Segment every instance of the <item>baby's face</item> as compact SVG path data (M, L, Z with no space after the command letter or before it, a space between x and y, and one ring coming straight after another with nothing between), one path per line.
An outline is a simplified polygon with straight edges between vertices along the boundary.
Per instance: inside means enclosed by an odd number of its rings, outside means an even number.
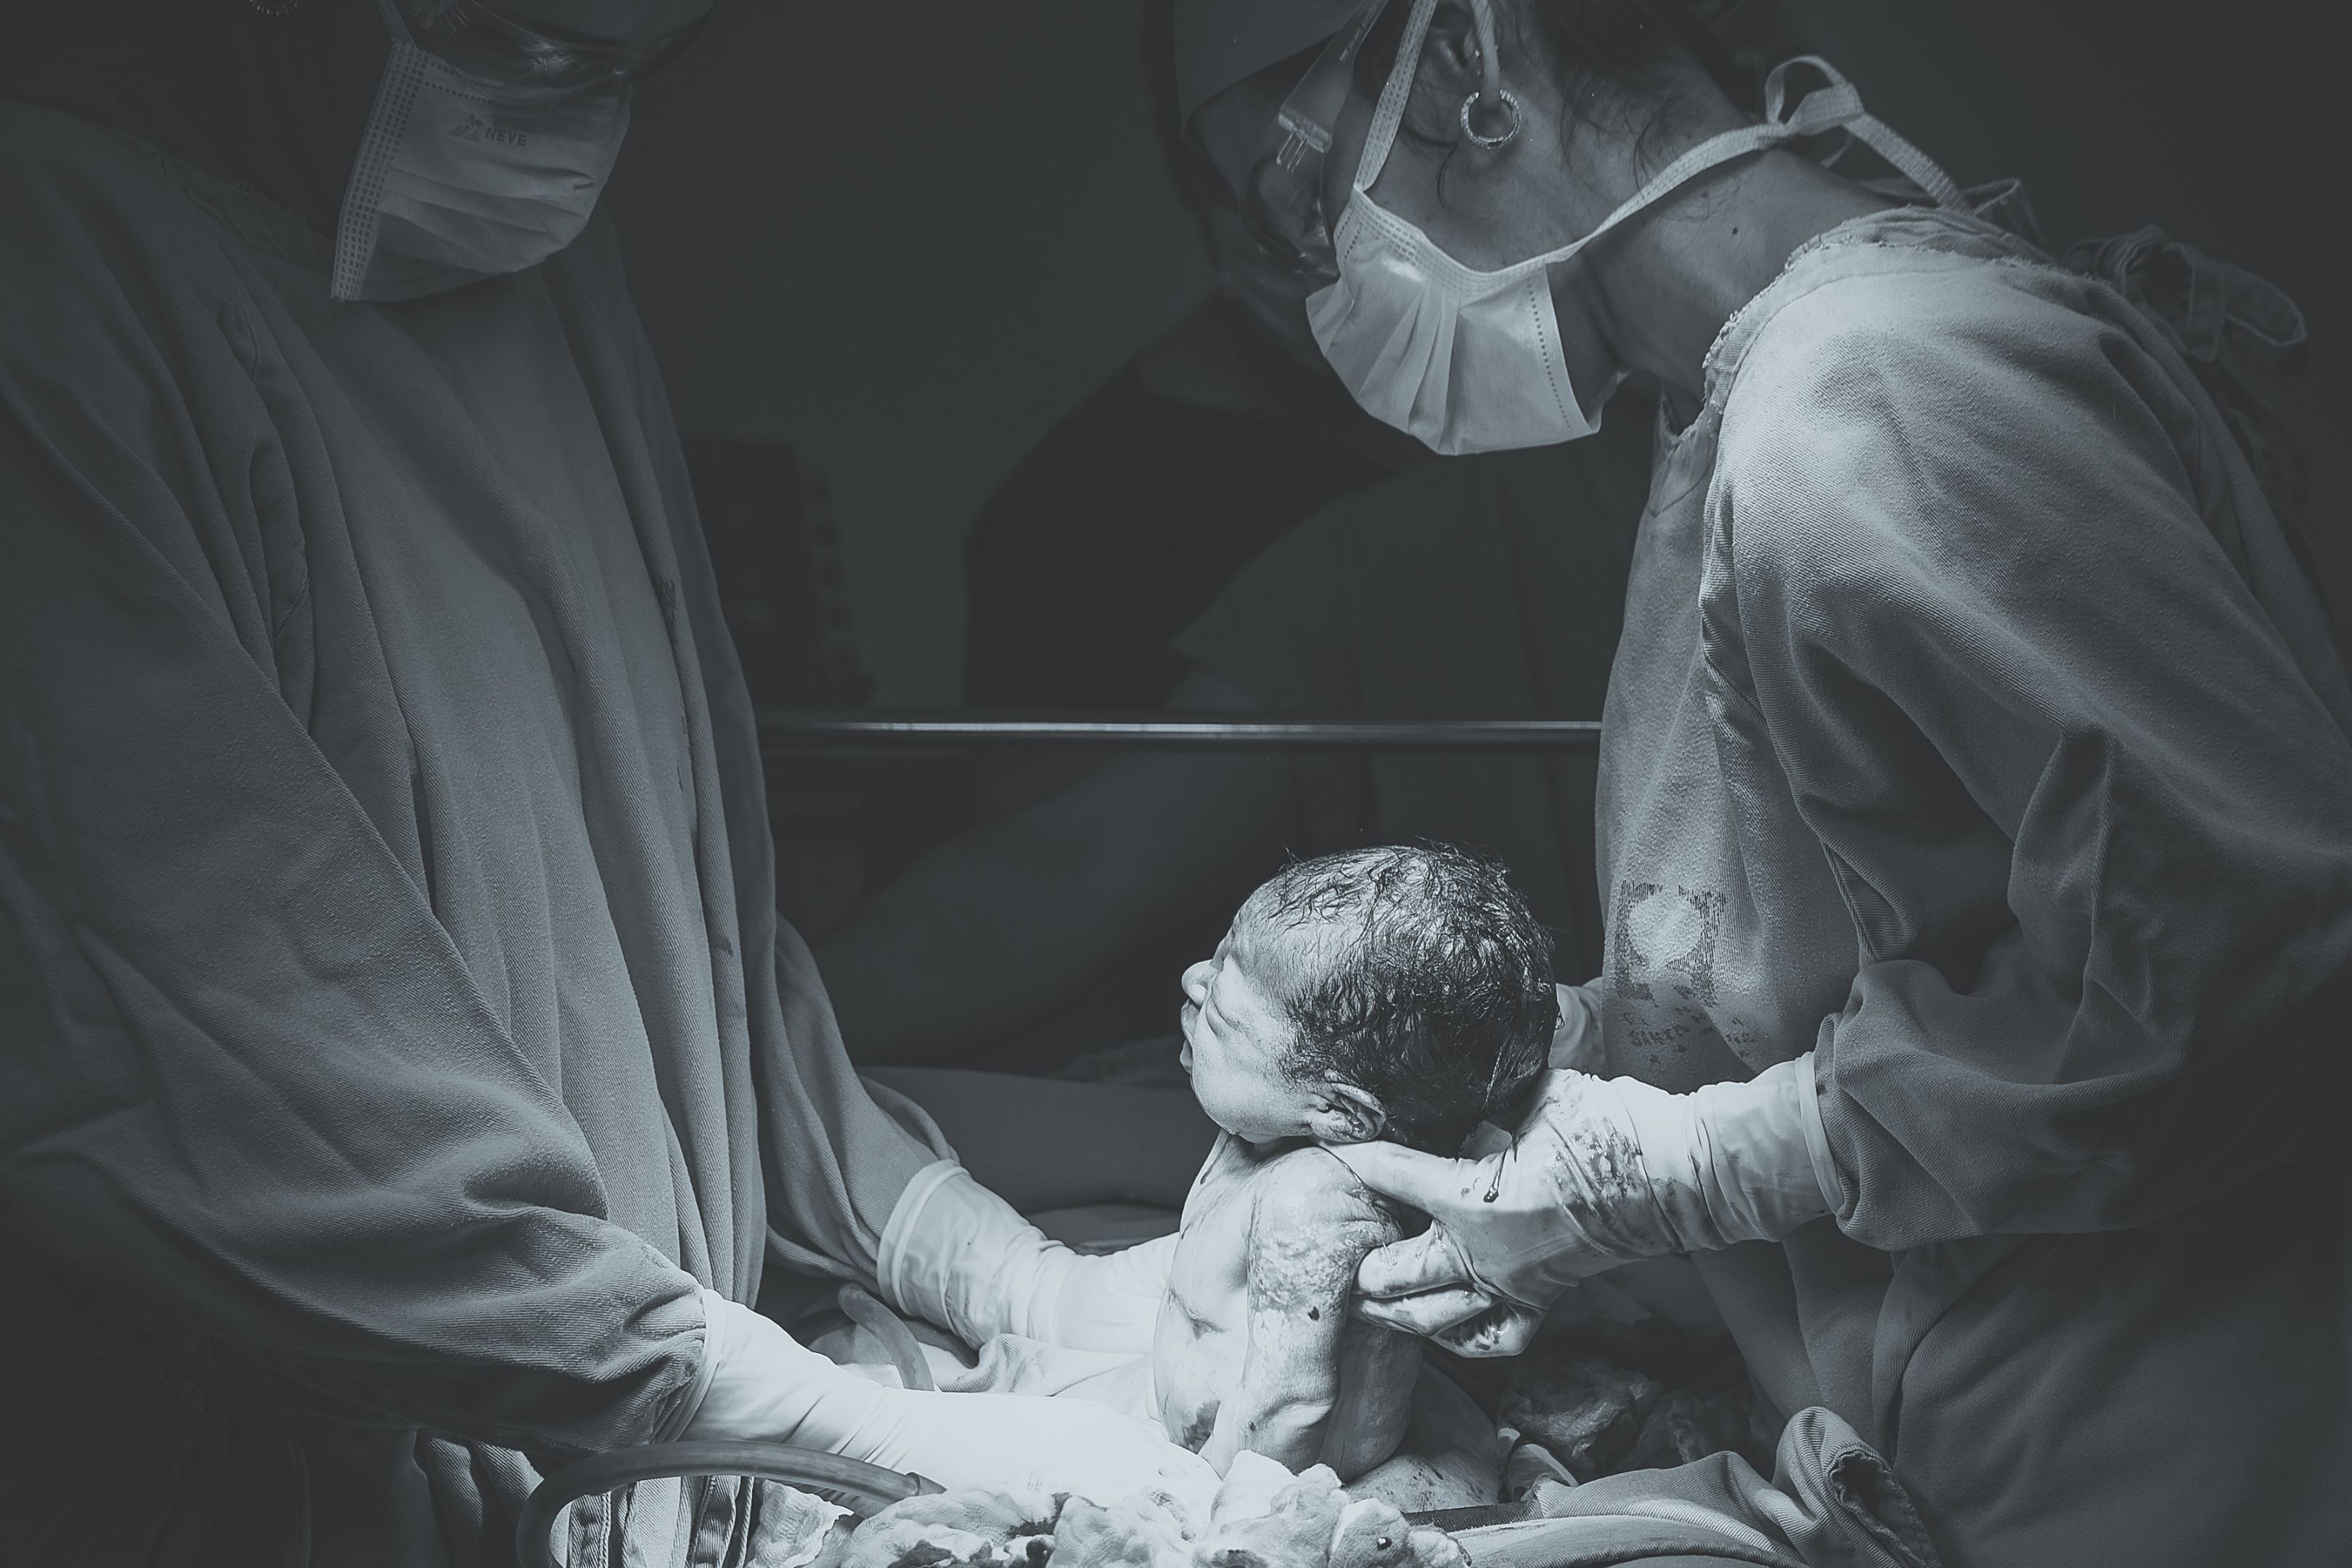
M1214 1122L1247 1142L1265 1143L1312 1134L1309 1116L1318 1100L1311 1087L1295 1082L1284 1068L1291 1044L1291 1026L1274 988L1282 973L1284 936L1269 933L1244 909L1211 958L1189 967L1181 979L1186 1000L1180 1016L1184 1042L1181 1056L1198 1101Z

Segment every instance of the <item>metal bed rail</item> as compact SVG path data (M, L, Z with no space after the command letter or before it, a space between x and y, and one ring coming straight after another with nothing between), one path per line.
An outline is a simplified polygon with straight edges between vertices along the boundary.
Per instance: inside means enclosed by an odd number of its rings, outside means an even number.
M1157 711L1146 717L1129 712L996 712L960 710L817 710L768 707L757 714L763 752L772 756L826 751L924 751L937 748L1235 751L1358 750L1433 752L1534 752L1595 749L1601 727L1597 721L1517 717L1313 715L1255 713L1241 718Z

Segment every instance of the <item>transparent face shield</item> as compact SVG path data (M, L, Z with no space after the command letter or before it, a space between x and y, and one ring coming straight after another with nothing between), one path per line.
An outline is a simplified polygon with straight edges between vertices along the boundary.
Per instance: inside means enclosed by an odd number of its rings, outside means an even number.
M1256 242L1285 269L1319 288L1337 278L1336 258L1323 196L1326 161L1332 145L1334 130L1353 91L1358 56L1390 0L1367 0L1332 39L1281 105L1251 166L1241 195L1244 216Z

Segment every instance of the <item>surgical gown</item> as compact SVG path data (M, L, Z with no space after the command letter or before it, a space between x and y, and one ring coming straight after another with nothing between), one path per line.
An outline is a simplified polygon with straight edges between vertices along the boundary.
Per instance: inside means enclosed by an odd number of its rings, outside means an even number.
M416 1564L502 1563L531 1467L656 1436L700 1365L703 1283L748 1302L771 1249L810 1268L865 1278L906 1177L947 1152L919 1111L879 1110L846 1064L805 948L778 920L756 734L698 536L679 447L605 221L542 267L403 305L331 303L325 241L287 212L132 135L41 106L0 106L0 1187L12 1459L0 1478L7 1559ZM657 1486L574 1520L574 1561L738 1562L761 1528L758 1487Z
M1840 1188L1833 1214L1785 1241L1700 1258L1765 1387L1786 1410L1823 1402L1890 1455L1954 1568L2352 1562L2352 1198L2346 1086L2352 955L2352 699L2312 591L2208 398L2160 332L2124 299L1976 218L1908 209L1853 221L1807 247L1717 339L1696 419L1662 437L1606 710L1599 802L1607 959L1591 988L1611 1068L1680 1091L1812 1051Z

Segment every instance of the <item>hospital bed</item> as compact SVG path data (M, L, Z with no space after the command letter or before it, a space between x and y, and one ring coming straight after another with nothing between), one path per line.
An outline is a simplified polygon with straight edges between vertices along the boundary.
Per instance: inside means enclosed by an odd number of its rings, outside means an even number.
M1335 749L1415 752L1540 752L1598 747L1600 721L1516 717L1296 716L1269 714L1239 720L1112 713L990 713L970 710L824 710L768 706L758 713L762 750L773 758L815 751L873 750L894 752L946 746L998 749L1286 751Z

